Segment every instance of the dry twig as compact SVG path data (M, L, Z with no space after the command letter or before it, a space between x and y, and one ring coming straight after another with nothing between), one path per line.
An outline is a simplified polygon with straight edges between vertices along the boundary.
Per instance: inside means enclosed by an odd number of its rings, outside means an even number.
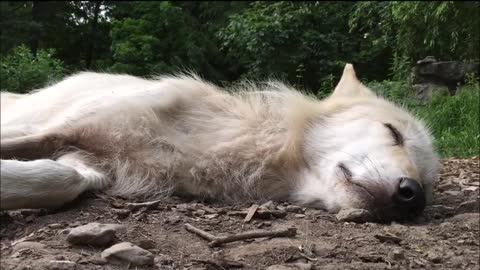
M140 209L144 207L148 209L152 209L157 207L161 201L162 200L157 200L155 201L151 201L139 203L126 203L127 208L133 211Z
M245 218L244 221L244 222L248 223L253 217L259 207L259 205L255 204L253 204L249 209L248 213Z
M188 231L196 234L202 238L207 240L209 241L213 241L216 237L213 235L203 230L197 228L190 224L186 223L185 226L186 230Z
M233 267L238 268L242 268L244 265L240 262L229 260L222 259L222 260L201 259L200 259L193 259L193 261L194 261L215 266L216 267L224 269L225 268L231 268Z
M274 210L262 209L258 209L254 212L253 217L263 219L270 219L273 217L278 218L282 218L286 216L287 212L283 210ZM248 215L248 212L244 211L231 211L227 213L227 215L232 216L243 216Z
M207 244L211 247L220 246L227 243L249 239L257 238L270 237L292 237L296 235L296 228L289 228L281 230L271 231L256 231L240 233L227 236L217 237L207 232L193 226L187 223L185 227L187 231L194 233L203 238L211 242Z

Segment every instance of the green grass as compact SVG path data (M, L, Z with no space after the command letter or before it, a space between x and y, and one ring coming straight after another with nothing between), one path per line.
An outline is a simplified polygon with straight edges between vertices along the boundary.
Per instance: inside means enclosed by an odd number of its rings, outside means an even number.
M480 143L479 114L480 110L479 97L480 90L478 84L463 87L460 93L452 97L442 96L435 97L432 102L425 106L419 106L413 109L419 117L425 120L432 132L435 138L435 144L440 154L444 157L469 157L479 155L480 147Z
M425 121L434 136L434 143L437 150L442 157L468 157L480 155L480 129L479 125L480 119L480 90L479 83L474 81L460 88L459 93L453 96L435 96L430 103L423 105L418 104L410 94L411 92L407 84L398 82L387 81L383 82L372 82L368 86L378 93L397 103L402 105Z

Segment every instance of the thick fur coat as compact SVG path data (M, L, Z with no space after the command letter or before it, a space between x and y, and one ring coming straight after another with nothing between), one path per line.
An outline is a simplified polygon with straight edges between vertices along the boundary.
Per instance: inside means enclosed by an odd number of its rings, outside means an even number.
M342 79L331 96L321 102L306 96L283 83L244 84L234 89L224 90L193 75L165 76L150 80L124 75L81 73L27 95L2 94L1 122L2 128L2 208L37 207L54 207L69 201L85 190L95 189L126 197L156 198L174 194L231 201L286 199L335 211L346 207L375 208L388 202L398 185L398 179L404 177L415 179L429 195L437 174L438 164L429 133L422 123L396 105L376 96L356 79L352 66L347 64ZM65 173L66 168L75 170L75 180L62 182L72 192L67 196L51 195L59 181L41 180L41 193L36 194L35 188L25 189L32 181L24 179L33 175L29 170L45 170L54 164L34 165L35 161L54 162L67 167L54 169L50 173ZM389 125L393 125L399 131L405 144L395 147ZM38 179L43 173L36 171Z

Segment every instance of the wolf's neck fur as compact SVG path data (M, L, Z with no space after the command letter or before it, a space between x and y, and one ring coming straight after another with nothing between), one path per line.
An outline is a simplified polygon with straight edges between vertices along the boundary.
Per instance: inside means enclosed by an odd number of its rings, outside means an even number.
M182 146L188 145L191 149L186 149L182 152L190 154L191 158L186 157L190 174L178 179L187 179L180 183L179 190L210 197L235 200L256 199L286 199L298 183L298 173L305 166L304 153L304 135L312 120L320 111L319 103L311 100L289 89L276 89L276 92L248 93L225 97L224 104L217 103L207 105L210 109L214 108L217 116L209 119L198 117L198 112L203 110L196 109L185 123L190 123L190 134L195 134L198 140ZM210 98L202 100L203 105L214 99ZM221 118L223 123L218 122ZM203 143L210 141L207 145ZM202 148L197 147L204 144Z

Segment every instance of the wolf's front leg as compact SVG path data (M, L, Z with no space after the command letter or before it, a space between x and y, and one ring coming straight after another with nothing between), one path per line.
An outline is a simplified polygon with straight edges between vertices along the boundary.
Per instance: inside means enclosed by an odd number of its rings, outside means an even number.
M0 210L8 210L26 208L52 208L59 207L65 203L73 200L83 192L89 189L101 189L107 185L107 179L104 174L85 164L79 155L73 153L61 157L56 161L47 159L43 159L31 161L1 160L0 189Z

